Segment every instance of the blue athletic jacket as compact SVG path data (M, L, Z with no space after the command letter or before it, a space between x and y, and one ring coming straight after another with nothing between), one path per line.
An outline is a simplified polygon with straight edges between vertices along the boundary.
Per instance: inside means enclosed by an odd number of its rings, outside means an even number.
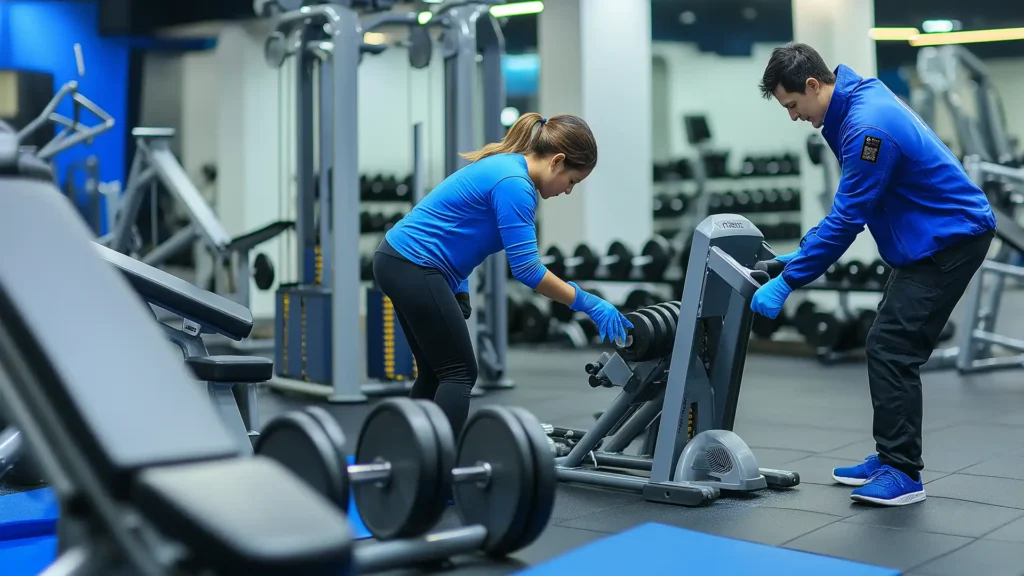
M837 82L823 123L822 134L840 163L842 175L830 213L801 240L800 254L786 265L782 277L791 288L798 288L814 280L839 259L866 225L876 242L881 257L894 268L908 266L963 239L995 228L995 216L984 193L970 180L957 159L923 120L877 79L861 77L844 64L836 69Z
M534 290L546 273L538 254L535 219L538 197L533 183L529 176L525 157L519 154L500 154L485 158L459 169L435 188L386 234L387 243L402 256L419 265L438 269L445 277L454 292L468 292L468 278L472 271L490 255L504 249L514 277Z

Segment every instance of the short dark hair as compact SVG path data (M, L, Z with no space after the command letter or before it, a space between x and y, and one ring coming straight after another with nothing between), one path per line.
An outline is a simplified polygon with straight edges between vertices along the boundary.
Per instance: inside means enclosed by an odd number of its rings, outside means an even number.
M773 50L759 87L764 98L771 99L780 83L787 92L804 94L806 87L807 78L814 78L823 83L829 85L835 84L836 78L832 70L825 64L824 60L815 49L806 44L793 42Z

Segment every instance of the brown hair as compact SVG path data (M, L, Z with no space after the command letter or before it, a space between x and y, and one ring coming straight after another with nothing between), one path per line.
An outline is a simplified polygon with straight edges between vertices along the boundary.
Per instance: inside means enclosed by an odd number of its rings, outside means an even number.
M502 141L485 145L482 149L473 152L461 154L464 159L474 162L493 155L507 153L533 154L542 157L560 153L565 154L565 164L568 169L589 170L595 168L597 161L597 145L591 129L585 121L577 116L565 114L545 119L538 113L530 112L524 114L512 125Z

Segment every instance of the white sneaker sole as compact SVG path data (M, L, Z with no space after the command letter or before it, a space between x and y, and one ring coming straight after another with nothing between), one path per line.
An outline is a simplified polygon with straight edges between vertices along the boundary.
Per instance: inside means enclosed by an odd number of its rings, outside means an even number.
M886 506L902 506L922 501L926 499L926 492L924 490L906 494L890 500L858 495L851 495L851 499L855 501L869 503Z
M833 472L832 477L836 482L844 485L849 486L857 487L862 486L867 482L867 479L850 478L838 476Z

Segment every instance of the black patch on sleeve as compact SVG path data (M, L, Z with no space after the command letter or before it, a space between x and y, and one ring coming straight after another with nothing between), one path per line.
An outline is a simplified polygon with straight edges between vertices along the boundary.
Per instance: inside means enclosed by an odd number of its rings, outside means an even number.
M865 136L860 156L860 160L877 163L882 143L882 139L871 136Z

